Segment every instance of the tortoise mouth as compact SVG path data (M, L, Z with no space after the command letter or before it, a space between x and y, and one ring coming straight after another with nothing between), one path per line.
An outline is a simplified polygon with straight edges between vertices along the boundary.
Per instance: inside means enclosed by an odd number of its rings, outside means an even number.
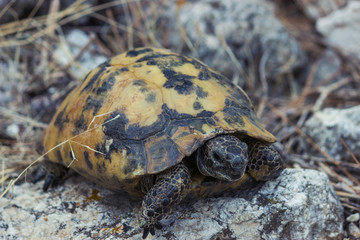
M243 170L238 170L233 173L234 174L229 173L224 176L224 179L220 179L223 180L231 182L236 181L240 179L244 176L245 171Z

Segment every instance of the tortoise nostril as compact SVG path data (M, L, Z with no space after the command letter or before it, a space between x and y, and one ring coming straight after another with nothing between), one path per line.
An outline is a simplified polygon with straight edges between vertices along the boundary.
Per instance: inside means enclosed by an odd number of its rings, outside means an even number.
M221 161L221 158L219 154L215 152L212 153L212 158L216 161L218 162Z

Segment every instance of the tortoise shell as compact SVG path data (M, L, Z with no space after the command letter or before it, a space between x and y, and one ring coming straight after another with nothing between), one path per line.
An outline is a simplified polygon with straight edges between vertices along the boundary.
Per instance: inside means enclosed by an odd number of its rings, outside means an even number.
M46 132L44 144L48 160L68 166L80 174L111 190L122 190L132 193L140 193L139 180L144 176L158 173L180 162L185 156L189 156L205 142L216 135L229 133L248 136L270 143L277 139L263 128L255 114L251 103L245 92L233 84L225 77L198 60L161 49L149 48L138 48L116 56L94 69L86 76L84 81L68 95L59 108Z

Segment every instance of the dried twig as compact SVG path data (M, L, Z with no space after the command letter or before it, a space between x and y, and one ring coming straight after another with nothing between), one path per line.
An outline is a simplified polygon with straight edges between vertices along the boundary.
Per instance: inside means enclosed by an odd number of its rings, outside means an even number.
M314 108L312 108L314 112L319 111L321 107L326 98L330 93L339 88L351 82L351 78L350 77L346 77L341 80L334 83L328 86L320 88L320 95L313 107Z

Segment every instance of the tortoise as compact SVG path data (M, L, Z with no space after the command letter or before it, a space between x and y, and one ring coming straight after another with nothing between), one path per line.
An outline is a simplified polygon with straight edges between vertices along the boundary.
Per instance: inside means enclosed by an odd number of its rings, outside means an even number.
M116 56L95 68L85 77L84 81L67 96L55 114L46 132L44 139L44 149L47 153L43 166L46 171L37 171L34 182L45 178L43 189L45 191L51 186L55 186L70 168L94 182L108 189L143 197L142 205L139 216L139 223L143 231L143 238L155 233L155 228L161 228L160 220L168 211L186 197L190 193L201 197L240 187L248 177L260 182L278 177L285 165L279 154L270 144L276 141L275 137L264 128L255 114L253 105L245 92L222 75L196 59L177 54L164 49L148 48L137 48Z

